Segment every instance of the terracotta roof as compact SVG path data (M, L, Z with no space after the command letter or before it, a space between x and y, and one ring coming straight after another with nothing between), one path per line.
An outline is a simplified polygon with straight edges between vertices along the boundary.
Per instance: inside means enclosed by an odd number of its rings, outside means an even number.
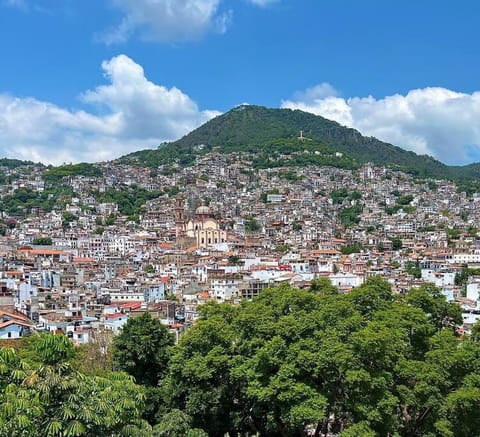
M107 319L114 319L119 318L127 315L123 313L114 313L112 314L106 314L105 317Z
M1 323L0 324L0 329L13 325L20 325L26 327L32 327L33 324L32 323L28 323L18 320L11 320Z
M317 255L326 254L338 254L342 253L336 250L330 249L318 249L316 250L312 250L311 253L314 254L319 254Z
M142 303L140 302L124 302L124 303L117 305L122 309L128 309L132 310L141 308Z
M90 257L74 257L73 260L73 262L79 262L77 263L86 262L95 262L95 259Z
M65 255L68 253L63 251L54 249L21 249L19 250L27 252L33 255Z
M7 316L15 319L29 322L30 320L27 316L21 313L14 313L2 310L0 310L0 317Z
M162 244L158 244L158 247L162 249L172 249L175 247L171 244L165 243L160 243Z

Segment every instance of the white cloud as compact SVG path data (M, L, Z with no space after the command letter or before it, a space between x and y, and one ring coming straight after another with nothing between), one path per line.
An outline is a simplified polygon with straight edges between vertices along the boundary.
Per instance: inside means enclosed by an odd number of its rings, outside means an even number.
M221 33L225 32L231 19L231 11L219 12L220 0L112 0L113 5L123 14L122 21L114 28L106 32L100 39L108 44L125 42L132 36L136 34L145 40L164 42L188 41L197 39L212 31Z
M380 139L422 154L429 154L446 163L458 164L480 159L480 126L477 122L480 118L480 91L469 94L452 91L444 88L434 87L413 90L404 95L397 94L379 99L372 97L355 97L346 99L333 95L315 95L316 86L304 92L295 94L291 100L282 101L282 107L303 110L334 120L343 125L355 128L365 135L374 136ZM321 84L317 90L328 90L328 84Z
M330 84L326 82L322 83L314 86L302 91L295 92L293 97L296 101L300 101L306 104L311 104L318 100L330 97L335 97L339 94L337 90Z
M84 102L98 107L98 113L81 110L70 110L32 98L20 98L8 95L0 95L0 155L51 163L109 160L138 149L158 146L160 142L176 139L219 113L214 111L200 111L194 101L180 90L174 87L169 89L147 80L142 67L125 55L120 55L102 63L102 67L110 84L100 86L83 94L81 98Z

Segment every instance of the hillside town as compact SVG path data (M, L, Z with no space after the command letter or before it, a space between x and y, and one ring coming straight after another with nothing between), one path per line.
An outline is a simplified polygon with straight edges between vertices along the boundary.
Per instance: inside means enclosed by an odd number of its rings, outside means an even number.
M393 292L400 294L421 284L432 283L450 300L462 306L464 323L457 330L467 333L480 318L480 239L476 225L480 222L480 194L467 195L449 181L416 178L408 174L368 164L355 171L329 167L283 167L253 170L248 154L236 153L225 155L214 151L196 155L196 162L190 166L166 165L154 169L114 162L98 163L100 176L68 175L52 182L43 176L49 172L41 165L6 166L1 168L5 178L0 188L2 211L0 245L0 306L2 314L0 339L13 339L25 336L34 330L65 333L76 344L86 344L102 331L119 332L130 317L135 317L148 310L178 337L197 320L199 306L209 301L238 303L243 299L252 299L267 288L282 284L308 289L315 280L326 278L344 294L361 285L368 276L380 276L391 284ZM105 201L105 193L130 193L133 197L140 191L149 194L139 209L126 212L122 202ZM36 198L60 186L65 190L48 209L36 202ZM21 196L28 192L28 206ZM7 208L14 198L19 204Z

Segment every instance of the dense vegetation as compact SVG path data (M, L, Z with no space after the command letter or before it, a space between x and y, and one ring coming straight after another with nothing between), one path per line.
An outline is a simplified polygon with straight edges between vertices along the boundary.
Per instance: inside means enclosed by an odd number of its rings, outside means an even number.
M26 161L17 159L5 158L1 158L0 161L0 167L4 167L9 169L13 169L24 166L34 165L35 164L31 161Z
M71 202L74 195L74 190L70 187L60 183L56 183L40 192L29 188L19 188L12 193L4 196L0 205L0 211L5 212L9 215L23 217L27 216L31 213L32 208L39 207L46 212L50 212L54 209L64 210L66 204ZM159 191L150 191L138 186L130 186L117 189L110 188L104 192L94 192L90 194L100 202L114 202L118 204L120 214L126 215L131 217L138 216L147 201L154 199L164 194L174 195L178 192L178 188L170 189L166 193ZM74 220L66 220L67 223ZM108 225L114 223L104 223Z
M353 206L344 208L339 212L338 216L342 224L346 227L350 227L355 225L360 222L360 218L363 208L361 205L357 205Z
M55 167L48 169L43 173L43 177L46 181L51 182L56 182L63 179L65 177L82 176L97 177L102 175L101 170L95 164L83 163L73 164L63 165Z
M141 212L142 208L147 201L157 198L164 193L155 191L149 191L144 188L136 186L131 186L116 190L116 189L111 188L102 193L95 193L96 197L99 202L113 202L118 204L120 214L131 216L137 215Z
M147 313L139 318L132 318L110 348L101 342L74 350L64 336L33 336L16 352L4 347L0 353L0 436L40 435L45 436L207 436L237 435L292 436L338 434L343 437L414 436L468 437L477 435L480 424L480 328L475 326L471 337L459 337L454 326L462 321L460 307L448 303L435 286L427 285L410 290L406 295L393 296L388 284L377 278L372 278L349 294L341 294L324 279L313 282L310 290L298 290L285 285L264 291L252 302L245 301L239 306L211 303L201 307L201 318L175 345L164 327Z
M304 137L314 141L321 141L324 145L332 147L337 151L344 153L361 163L367 162L404 167L417 171L418 175L435 173L436 167L443 170L444 165L429 157L424 156L420 157L412 152L408 152L398 147L380 141L374 138L363 137L358 131L344 127L333 121L303 111L286 109L270 109L265 107L244 105L235 108L228 112L213 119L173 144L181 148L203 144L211 146L220 146L220 150L231 151L239 148L264 146L274 138L291 139L297 138L302 130ZM307 139L302 143L308 143Z
M351 170L358 169L360 165L357 161L345 155L337 156L335 150L318 141L310 141L304 142L296 139L278 139L269 141L260 148L254 147L255 151L251 151L252 146L244 147L224 147L223 150L226 154L230 150L243 152L246 150L253 154L252 167L255 168L304 167L313 165L320 166L329 166ZM288 172L286 173L280 173L279 176L288 180L288 175L293 175Z
M87 374L79 371L74 359L75 351L70 341L63 335L58 336L43 334L29 339L25 348L17 353L12 349L4 347L0 349L0 437L35 436L142 436L147 435L151 427L140 417L145 397L143 388L135 384L132 377L125 373L115 372L106 372L102 375Z
M50 237L38 237L34 239L32 243L34 245L52 245L52 238Z
M56 208L63 208L66 203L70 202L73 194L72 188L60 185L56 185L55 187L48 188L40 192L34 190L30 188L19 188L12 193L4 196L0 205L0 210L14 216L25 216L30 214L32 208L37 207L42 208L45 212L49 212Z

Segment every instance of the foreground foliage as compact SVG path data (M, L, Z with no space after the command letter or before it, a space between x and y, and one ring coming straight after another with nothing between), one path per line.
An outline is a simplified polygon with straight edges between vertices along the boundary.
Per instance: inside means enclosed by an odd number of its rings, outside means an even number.
M253 435L272 436L339 435L343 437L391 436L404 437L468 437L479 435L480 423L480 324L474 328L471 337L461 338L456 334L455 325L462 322L459 306L448 303L436 287L427 284L406 294L394 297L387 282L370 277L365 284L348 294L341 294L325 279L315 280L309 290L298 290L285 285L263 291L258 298L237 306L211 303L202 307L200 320L174 346L166 329L149 315L130 319L122 332L108 349L114 353L99 367L78 365L79 357L96 356L91 350L78 355L64 336L34 336L17 352L5 347L0 351L0 436L128 436L194 436ZM111 362L118 373L106 369Z
M22 360L12 348L0 348L0 436L137 436L147 435L150 431L149 424L141 419L144 397L144 390L135 384L132 377L120 372L111 372L102 377L81 373L74 367L72 359L74 355L73 344L64 336L57 336L44 334L34 338L32 344L22 353L28 356Z
M245 302L239 307L213 304L203 307L201 321L182 338L171 359L170 374L162 384L170 406L180 409L193 418L193 425L204 429L211 435L242 432L264 435L302 436L309 431L318 436L330 432L350 436L427 436L470 436L478 434L479 416L476 408L480 387L480 344L468 339L461 341L456 337L453 325L461 321L459 308L447 302L435 287L425 286L395 300L387 283L374 278L348 295L340 295L324 281L314 284L313 291L301 291L284 286L263 292L254 302Z

